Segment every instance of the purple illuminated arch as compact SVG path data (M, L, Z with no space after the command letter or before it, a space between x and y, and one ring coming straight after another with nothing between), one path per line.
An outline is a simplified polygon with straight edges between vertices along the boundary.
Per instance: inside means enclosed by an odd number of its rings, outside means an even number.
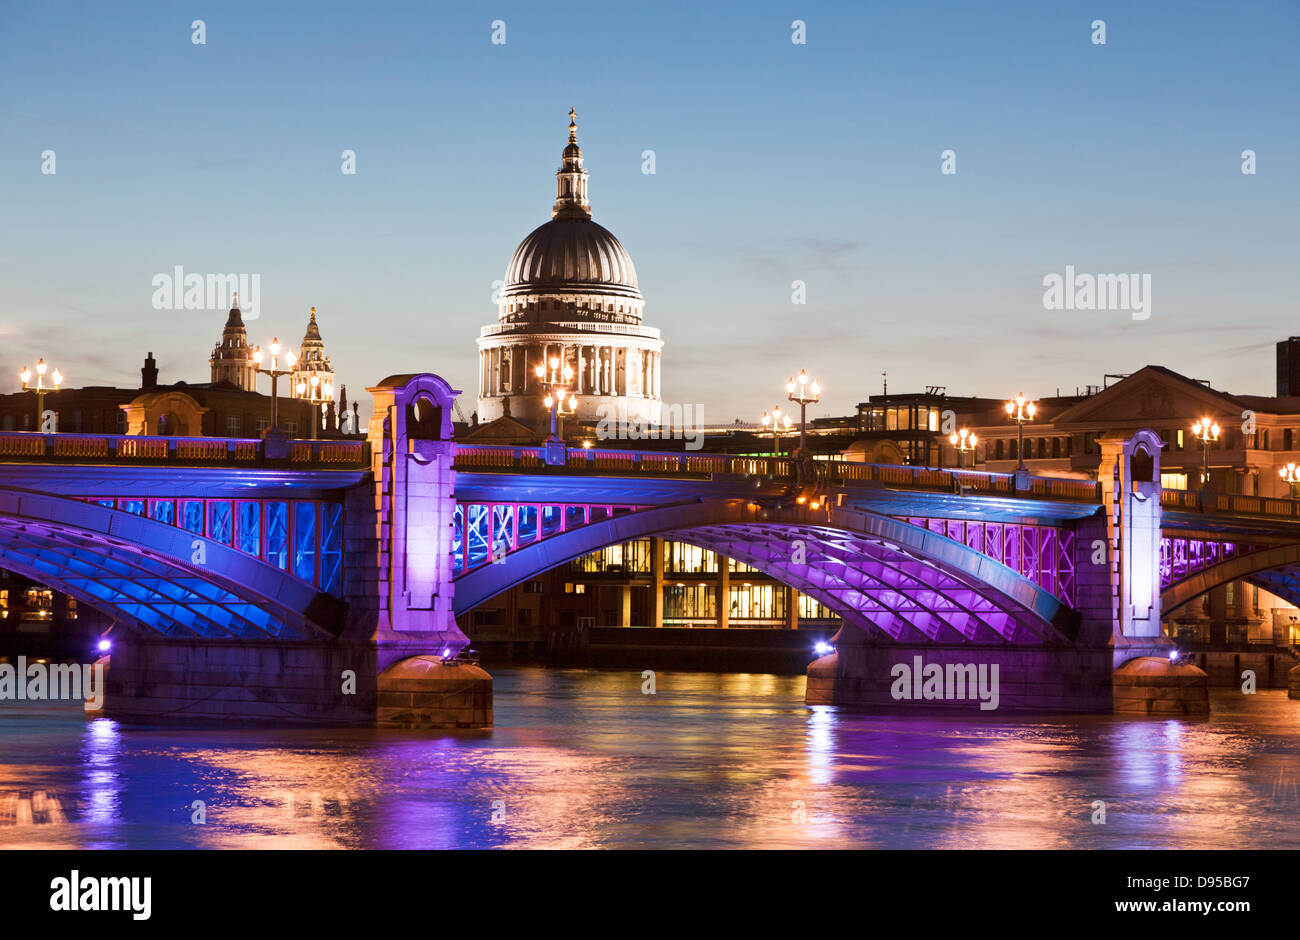
M127 626L172 637L310 639L335 637L343 624L344 604L251 555L172 526L128 513L72 499L11 488L0 488L0 566L42 583L104 613ZM203 563L196 563L195 541L201 542Z
M502 562L474 569L455 581L455 608L459 614L536 575L605 546L643 537L662 536L702 546L738 559L816 598L854 626L899 642L956 642L1037 645L1069 643L1078 619L1058 598L1012 569L946 536L884 515L847 509L767 508L746 500L720 500L679 504L620 515L537 541L507 555Z
M1170 584L1161 592L1162 613L1167 614L1211 590L1237 580L1250 580L1296 604L1286 592L1295 590L1291 582L1292 569L1300 565L1300 542L1271 547L1245 547L1249 550L1224 555L1225 560L1204 567Z

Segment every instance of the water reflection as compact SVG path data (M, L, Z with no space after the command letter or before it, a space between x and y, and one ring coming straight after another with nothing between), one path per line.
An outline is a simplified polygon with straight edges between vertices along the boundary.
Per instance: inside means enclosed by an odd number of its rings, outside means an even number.
M35 705L0 709L0 846L361 848L818 847L952 848L1297 847L1290 819L1300 807L1300 705L1279 692L1217 694L1209 722L1143 721L1102 716L1027 719L873 716L802 705L803 679L763 675L658 673L655 695L643 694L640 672L497 669L496 728L483 733L402 733L355 729L143 729L87 718L75 707Z

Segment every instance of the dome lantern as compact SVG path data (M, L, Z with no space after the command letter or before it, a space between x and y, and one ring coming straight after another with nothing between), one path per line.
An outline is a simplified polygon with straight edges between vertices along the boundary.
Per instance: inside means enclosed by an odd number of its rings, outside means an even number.
M569 141L562 154L562 166L556 171L557 185L557 198L552 210L553 219L570 218L591 219L591 211L587 196L588 174L583 165L582 151L576 140L576 109L570 109Z

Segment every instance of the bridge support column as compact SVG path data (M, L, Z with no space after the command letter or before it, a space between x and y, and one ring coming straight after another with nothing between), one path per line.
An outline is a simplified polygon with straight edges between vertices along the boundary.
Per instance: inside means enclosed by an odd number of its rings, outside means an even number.
M413 728L480 727L492 725L492 678L475 664L455 660L470 641L454 622L452 549L455 503L451 412L457 392L435 375L396 376L369 390L375 398L370 433L374 478L373 503L369 517L375 525L358 548L362 594L375 602L352 627L372 631L377 671L376 722L382 726Z
M1162 630L1160 586L1161 517L1160 455L1163 443L1153 430L1141 430L1128 437L1113 436L1101 438L1101 459L1098 473L1102 491L1105 532L1104 552L1093 552L1097 540L1081 538L1087 527L1081 526L1078 541L1083 570L1099 567L1091 563L1094 557L1106 559L1113 655L1113 700L1116 713L1158 716L1208 714L1208 680L1204 672L1189 664L1177 662L1178 650ZM1081 635L1095 636L1099 632L1100 580L1090 571L1089 608ZM1080 603L1085 602L1081 576ZM1100 526L1092 534L1100 536Z

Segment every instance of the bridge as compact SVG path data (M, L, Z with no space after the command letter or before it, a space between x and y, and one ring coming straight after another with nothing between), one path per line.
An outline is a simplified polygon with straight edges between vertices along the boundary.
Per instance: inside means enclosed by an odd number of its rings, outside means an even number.
M449 418L457 392L435 375L403 375L379 383L367 440L322 442L28 433L0 433L0 565L43 583L112 618L108 710L125 719L321 721L426 726L491 724L491 679L454 656L468 644L455 619L504 590L601 547L651 535L692 543L744 562L814 597L843 618L835 652L809 667L809 701L889 707L893 665L918 657L930 667L1000 666L1002 708L1192 714L1206 709L1203 673L1172 658L1160 617L1220 585L1244 579L1300 604L1300 501L1160 489L1160 439L1150 430L1102 439L1100 481L824 461L799 467L792 458L585 448L457 445Z

